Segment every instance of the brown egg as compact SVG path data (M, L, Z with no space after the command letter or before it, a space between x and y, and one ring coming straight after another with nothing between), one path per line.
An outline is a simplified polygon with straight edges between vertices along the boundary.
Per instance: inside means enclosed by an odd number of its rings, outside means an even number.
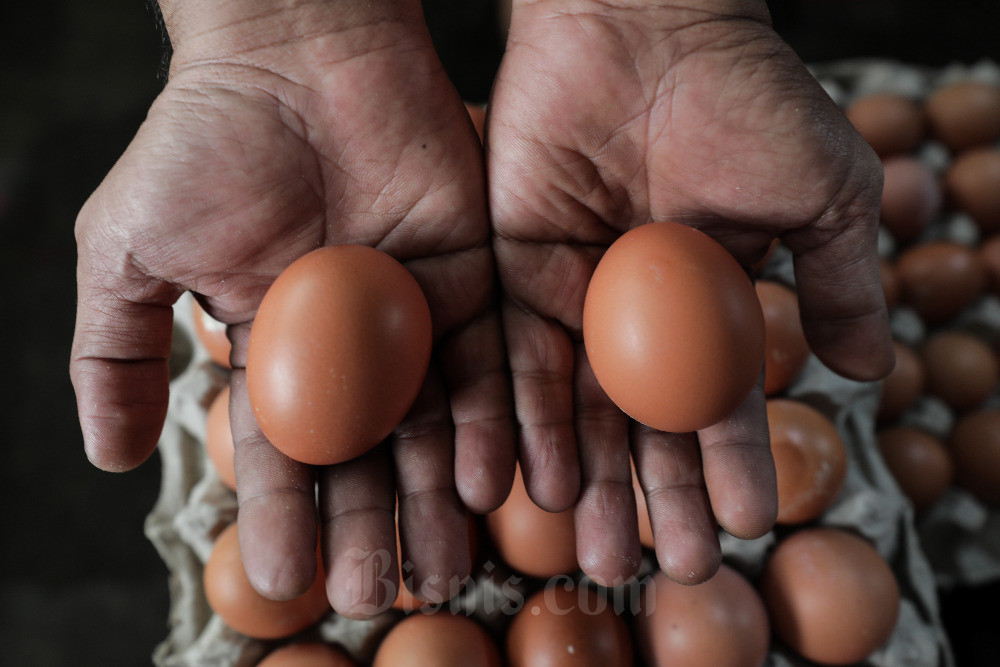
M413 403L424 380L431 354L432 330L430 311L419 284L401 264L381 251L362 245L343 245L320 248L296 260L280 274L263 298L251 330L247 360L247 387L256 419L267 438L288 457L308 464L329 465L354 458L375 446L396 428Z
M845 665L861 661L886 643L895 628L899 613L900 595L898 583L888 564L868 542L853 534L834 528L813 528L796 531L779 542L765 563L759 587L777 637L803 657L822 664Z
M441 611L432 613L415 612L406 617L391 629L381 642L374 658L373 667L502 667L500 652L495 642L479 624L469 617Z
M317 623L331 608L326 595L324 570L317 549L317 575L311 587L299 597L279 602L265 598L254 590L244 570L238 540L237 525L233 523L221 532L216 539L203 573L204 590L209 606L232 629L247 636L259 639L275 639L291 636Z
M812 520L821 515L834 501L842 489L846 475L847 457L843 442L836 428L830 420L817 410L799 401L779 398L767 401L767 413L771 443L777 477L778 497L778 509L777 524L796 524Z
M916 513L924 512L942 497L954 481L954 466L944 445L940 440L923 430L912 426L895 426L878 431L877 438L881 453L886 464L903 493L910 501Z
M809 358L810 351L801 324L797 296L794 291L777 282L760 279L755 285L765 322L765 395L772 396L784 391L799 374Z
M859 98L848 106L845 111L847 117L862 136L880 156L906 153L915 149L924 138L926 133L926 118L922 106L901 95L890 93L876 93Z
M982 242L979 247L979 254L988 272L990 285L995 294L1000 294L1000 235L994 235Z
M258 667L356 667L357 663L353 660L342 650L326 643L309 641L292 644L280 647L268 654L262 661L258 663Z
M582 586L572 586L568 584L548 587L529 597L513 619L508 629L506 644L509 667L553 667L559 665L571 665L579 667L632 667L633 650L626 623L609 602L593 590Z
M529 576L545 578L574 572L579 568L576 553L575 523L572 509L555 513L548 512L538 507L527 494L519 466L517 466L511 492L502 506L486 516L487 529L502 559L513 568Z
M1000 505L1000 410L991 409L968 414L958 419L953 429L948 445L954 463L957 484L968 491L985 504L995 506Z
M1000 362L992 349L976 335L960 331L944 331L934 335L922 345L920 353L926 373L926 391L940 398L956 411L964 411L975 407L981 403L995 390L1000 379Z
M884 183L882 195L880 220L882 225L892 233L895 238L901 242L911 241L924 231L940 212L943 199L942 188L936 174L917 158L909 156L896 156L883 159Z
M213 362L225 368L231 368L230 362L231 344L226 333L226 325L209 316L196 299L192 301L192 313L196 336L200 343L205 348Z
M888 376L883 380L880 401L877 413L878 419L884 423L895 419L913 405L923 395L926 384L926 374L922 360L917 352L911 347L897 340L893 344L895 355L895 366Z
M639 535L640 543L645 547L651 549L655 549L655 542L644 494L638 479L633 462L631 467L633 487L637 507Z
M715 575L706 582L691 586L674 583L661 572L655 573L645 585L640 612L634 618L638 645L649 667L759 667L766 662L770 645L769 621L762 600L754 587L737 571L723 564Z
M232 490L236 491L236 484L234 464L234 443L229 418L229 409L230 389L227 385L217 395L210 406L207 414L205 440L206 452L221 481Z
M953 151L960 151L973 146L991 143L1000 137L1000 87L989 83L974 81L962 81L941 87L932 93L925 102L925 108L932 134Z
M635 227L613 243L599 263L588 286L583 313L583 334L587 355L600 385L620 408L637 421L662 431L687 432L707 427L730 415L743 401L757 381L764 362L764 320L753 286L743 269L721 245L703 233L680 223L658 222Z
M465 105L467 111L474 124L476 131L481 142L484 138L484 132L486 109L486 105L475 104L466 102Z
M894 264L885 258L879 258L879 264L880 278L885 299L888 308L893 308L899 303L901 290L899 281Z
M964 245L947 241L935 241L910 247L899 255L896 262L896 272L900 282L902 302L913 308L926 324L933 326L943 323L957 315L984 292L987 282L987 271L982 259L974 249Z
M951 206L967 213L985 234L1000 230L1000 151L993 147L985 147L966 151L956 157L945 174L945 186Z

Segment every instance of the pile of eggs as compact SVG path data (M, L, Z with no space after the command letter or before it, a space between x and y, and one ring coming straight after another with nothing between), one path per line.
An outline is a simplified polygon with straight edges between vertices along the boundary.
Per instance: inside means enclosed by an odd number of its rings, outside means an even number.
M497 511L476 520L478 567L465 592L448 604L431 606L402 588L369 650L346 652L318 630L333 614L323 596L321 564L313 587L298 599L281 602L266 601L250 587L240 561L235 522L220 530L204 567L203 586L208 605L230 630L257 641L256 648L269 651L262 664L339 664L354 659L377 664L546 665L571 657L579 664L608 665L713 664L762 665L780 643L786 653L826 664L854 664L881 648L895 629L900 607L900 589L890 565L866 539L850 530L813 524L835 501L845 485L848 452L831 418L820 409L785 393L809 361L793 288L773 280L759 280L748 292L762 315L766 386L772 446L778 472L780 537L754 570L728 560L711 580L698 586L682 586L655 572L652 533L641 490L636 483L641 538L647 553L641 579L613 590L591 584L578 569L573 511L550 513L537 508L527 495L519 470L508 500ZM234 489L232 437L228 425L228 391L224 386L207 407L205 450L221 484ZM202 345L221 371L229 357L223 330L193 300L191 314ZM292 661L307 653L312 663Z
M892 315L897 366L885 383L880 406L878 440L885 461L918 514L926 513L955 485L987 506L1000 504L1000 360L997 343L1000 338L1000 322L993 313L1000 312L1000 156L1000 84L967 78L938 86L919 100L896 93L866 94L847 105L845 112L883 161L885 182L881 209L883 284Z
M794 283L780 270L764 271L754 286L764 321L765 394L779 488L779 525L767 537L736 547L724 541L725 560L716 576L698 586L680 586L656 572L652 535L641 492L636 484L640 533L646 552L639 580L611 589L596 586L578 571L572 511L548 514L530 502L519 475L507 502L493 514L475 518L477 563L473 577L455 600L441 605L426 604L402 589L393 607L376 620L354 623L336 617L322 594L322 566L312 589L298 599L274 604L255 594L242 571L232 512L207 530L213 540L203 553L202 594L223 628L215 638L239 647L224 664L303 665L501 665L583 664L606 665L884 664L913 587L896 562L915 558L909 546L876 544L859 523L829 518L843 498L855 463L842 418L846 403L806 384L811 358L799 322ZM1000 504L1000 366L995 345L1000 338L1000 303L991 292L1000 286L1000 173L1000 89L988 83L966 81L941 86L920 98L877 92L845 103L847 116L882 157L886 172L882 222L883 282L896 336L897 366L870 407L872 428L886 468L896 477L897 489L920 517L950 489L962 488L986 505ZM228 391L216 380L200 400L206 461L210 460L214 499L220 487L233 508L232 440L228 427ZM186 315L217 380L224 380L229 351L222 329L189 300ZM947 664L947 649L932 643L929 653L908 664Z

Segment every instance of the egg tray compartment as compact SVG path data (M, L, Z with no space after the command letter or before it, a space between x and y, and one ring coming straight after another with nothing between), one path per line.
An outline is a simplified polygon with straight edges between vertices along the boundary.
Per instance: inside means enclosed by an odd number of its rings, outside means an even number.
M946 589L958 585L975 586L1000 580L1000 508L987 506L956 484L941 499L915 520L922 548L930 563L938 586ZM861 96L876 93L892 93L916 100L924 99L931 91L957 81L971 80L1000 85L1000 64L986 59L971 65L956 64L943 68L926 68L893 61L848 61L814 68L814 73L834 100L843 107ZM984 294L955 318L943 325L928 328L913 310L904 305L895 306L889 316L894 338L914 348L930 335L945 330L961 330L981 338L995 350L1000 342L1000 298L994 294ZM944 240L974 247L982 240L977 224L965 213L945 208L922 234L908 245L937 240ZM957 416L941 399L925 395L895 422L918 427L946 442ZM919 146L914 155L936 174L942 174L950 163L951 155L945 147L928 138ZM880 254L892 258L899 249L891 234L883 229L880 238ZM999 388L981 407L1000 408ZM1000 141L994 147L1000 149Z

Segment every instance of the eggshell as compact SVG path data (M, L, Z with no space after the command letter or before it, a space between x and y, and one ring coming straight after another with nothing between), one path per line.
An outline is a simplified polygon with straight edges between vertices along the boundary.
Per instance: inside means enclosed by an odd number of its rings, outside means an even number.
M430 310L417 282L398 261L376 249L356 244L320 248L296 260L279 275L260 304L251 332L247 360L247 387L256 419L267 438L287 456L305 463L324 466L357 457L386 438L407 414L424 380L431 352L432 334Z
M936 174L917 158L909 156L896 156L883 159L884 183L881 202L880 222L901 242L906 242L918 237L939 214L943 201L943 194L941 185Z
M878 431L877 438L882 457L903 493L910 501L917 513L924 512L942 497L954 481L954 466L944 445L939 439L921 429L910 426L895 426Z
M1000 410L990 409L971 413L961 417L957 420L948 443L949 450L955 466L956 482L985 504L996 506L1000 505Z
M501 657L496 643L478 623L470 618L442 611L433 613L416 612L406 617L391 629L381 642L374 658L372 667L501 667Z
M656 547L644 493L639 482L634 466L632 464L632 478L634 494L636 500L638 519L639 538L641 545L652 550Z
M277 648L266 656L262 661L258 663L258 667L356 667L357 663L341 650L331 645L320 642L301 642Z
M981 243L979 247L979 254L987 270L989 278L989 285L994 294L1000 295L1000 235L994 235Z
M579 667L632 667L633 649L627 626L610 602L590 588L563 582L537 592L528 598L509 626L506 639L507 658L510 667L548 667L556 665L573 665Z
M485 124L486 106L467 102L465 105L467 112L472 120L478 136L481 142L483 141Z
M846 665L861 661L886 643L895 628L899 613L900 595L898 583L888 564L870 544L856 535L835 528L811 528L796 531L778 543L764 565L759 587L777 637L792 649L809 660L828 665Z
M953 151L959 151L977 145L988 144L1000 138L1000 87L990 83L967 80L943 86L932 93L925 101L925 108L929 123L931 134Z
M276 639L290 636L317 623L331 608L326 595L324 570L317 549L317 575L309 589L297 598L281 601L271 600L262 596L253 589L245 572L239 548L237 525L233 523L222 531L216 539L203 573L204 590L209 606L232 629L247 636L259 639Z
M895 419L913 405L923 395L926 384L926 374L923 362L918 353L911 347L899 341L893 341L895 356L895 366L888 376L882 382L880 401L877 414L880 421L887 422Z
M764 319L753 286L743 269L724 248L708 236L683 224L663 222L642 225L621 236L608 250L595 269L586 294L583 316L583 334L587 355L600 384L615 403L635 420L662 431L682 432L705 428L728 416L743 402L758 378L764 363Z
M945 174L945 186L951 205L972 217L981 231L988 233L1000 230L1000 151L992 147L985 147L966 151L956 157Z
M845 447L836 428L830 420L817 410L799 401L779 398L767 401L767 412L772 453L776 470L778 493L778 509L777 524L796 524L815 519L830 506L842 490L846 475L847 457Z
M229 409L230 389L227 385L214 398L207 413L205 440L206 452L212 464L220 479L226 486L235 491L236 485L234 462L234 443L229 418Z
M799 374L809 358L810 351L801 324L797 297L794 291L777 282L760 280L754 285L760 302L765 323L765 395L772 396L784 391Z
M637 635L637 643L649 667L761 667L766 661L770 644L770 628L766 610L756 589L737 571L723 563L715 575L706 582L691 586L674 583L661 572L656 573L646 582L642 598L643 607L634 619Z
M197 339L208 353L211 360L215 363L225 368L231 368L230 362L231 344L226 333L227 328L225 324L214 319L205 311L197 300L192 300L192 313L194 326Z
M900 285L894 264L885 258L879 258L879 265L880 277L885 300L888 308L892 308L899 304L900 296Z
M935 241L912 246L902 252L896 259L896 272L901 286L901 301L913 308L926 324L933 326L944 323L962 311L984 292L988 278L986 266L976 250L964 245L947 241Z
M963 411L976 407L992 394L1000 380L1000 363L995 352L984 341L974 334L956 330L937 333L928 339L921 347L920 354L926 373L926 391L940 398L956 411Z
M907 97L891 93L875 93L860 98L850 104L845 110L845 114L857 130L879 155L884 156L910 152L924 139L926 132L926 117L922 106Z
M512 488L508 497L502 506L486 516L487 529L495 546L504 562L524 574L535 577L545 578L575 572L579 567L576 554L575 522L572 509L554 513L548 512L538 507L528 496L519 467L517 465Z

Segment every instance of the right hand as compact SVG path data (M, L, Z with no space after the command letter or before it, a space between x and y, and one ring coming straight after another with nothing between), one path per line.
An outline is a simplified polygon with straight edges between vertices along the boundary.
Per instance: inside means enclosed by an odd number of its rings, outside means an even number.
M231 416L236 452L240 537L247 572L255 588L268 597L286 599L304 591L315 574L317 478L329 596L336 612L365 617L385 607L387 592L378 583L396 579L394 516L397 493L404 549L414 564L414 583L446 599L471 570L465 505L478 512L491 511L505 498L513 476L514 445L505 362L495 297L481 147L463 105L438 61L416 0L316 2L286 8L274 0L234 3L176 0L161 3L174 50L169 80L128 149L82 209L78 219L78 311L71 366L86 450L93 464L107 470L130 470L153 452L166 414L173 302L186 290L193 292L211 316L227 324L233 347ZM420 282L431 308L436 352L419 400L392 439L396 473L384 447L341 465L313 468L283 457L262 435L252 415L245 387L246 344L255 312L268 286L285 266L315 247L345 243L373 245L401 260ZM387 571L370 571L356 554L392 553Z

